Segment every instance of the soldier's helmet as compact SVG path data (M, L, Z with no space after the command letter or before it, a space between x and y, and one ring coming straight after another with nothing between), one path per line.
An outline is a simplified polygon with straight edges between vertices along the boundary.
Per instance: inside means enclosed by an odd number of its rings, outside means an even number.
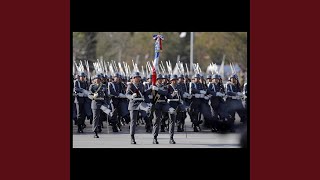
M99 74L98 74L94 76L93 79L101 79L101 75Z
M212 77L212 79L220 79L221 76L217 74L214 74Z
M135 72L132 74L132 78L138 77L142 78L141 77L139 72Z
M187 73L184 77L184 78L189 79L190 79L188 74Z
M158 74L157 79L157 80L160 79L165 79L165 78L162 74Z
M177 78L179 77L175 74L171 76L170 81L175 80L179 79Z
M109 76L106 74L104 78L107 79L109 79Z
M114 76L115 77L121 78L121 76L119 72L116 72Z
M237 80L238 80L238 78L237 74L232 74L229 78L230 81L232 77L233 78Z
M147 79L148 78L144 77L143 76L142 81L146 82L144 81L147 81Z
M200 79L201 78L200 74L196 74L192 77L195 78L199 78Z
M168 74L167 77L168 80L171 79L171 74Z
M85 72L81 72L81 74L80 72L78 76L81 77L86 77L86 73Z
M208 74L210 75L207 75L206 79L212 79L212 75Z
M180 80L180 78L184 79L184 75L182 74L181 73L178 77Z
M163 77L163 79L168 79L168 75L166 73Z

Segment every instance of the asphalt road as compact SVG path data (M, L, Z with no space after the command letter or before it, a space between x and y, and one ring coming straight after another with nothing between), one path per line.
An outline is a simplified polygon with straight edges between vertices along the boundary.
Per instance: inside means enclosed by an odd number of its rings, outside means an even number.
M240 143L241 130L240 119L236 114L236 119L235 123L238 128L237 128L235 133L214 133L209 129L202 127L201 132L193 132L193 128L191 127L191 123L189 117L186 118L186 132L176 132L176 127L174 137L176 144L169 144L169 135L168 131L164 132L159 132L158 140L160 144L152 144L153 137L151 133L146 133L145 130L144 125L137 126L136 131L135 139L137 144L130 144L129 124L122 127L122 131L116 133L112 132L111 126L107 126L106 122L104 122L104 127L99 135L100 138L93 138L94 134L91 129L91 126L88 120L85 121L86 127L84 130L84 133L79 134L77 131L77 126L73 124L73 134L72 136L73 148L240 148Z

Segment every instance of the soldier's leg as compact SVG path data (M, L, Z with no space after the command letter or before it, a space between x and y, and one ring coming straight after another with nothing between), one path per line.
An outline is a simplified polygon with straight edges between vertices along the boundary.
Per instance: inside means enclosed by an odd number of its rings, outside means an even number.
M96 134L95 138L96 136L99 137L97 136L98 132L98 126L100 122L99 123L100 119L100 114L101 114L100 110L101 112L100 108L96 108L98 109L92 109L93 115L93 122L92 131Z
M130 114L128 110L128 105L127 101L122 101L120 104L120 114L123 119L125 119L126 124L129 124L130 120Z
M79 133L83 133L83 128L82 128L84 123L85 117L85 110L84 103L78 103L76 104L77 106L78 115L77 118L78 131Z
M147 115L146 111L140 110L139 112L141 116L141 117L144 121L145 122L145 126L146 132L151 132L151 123L148 116Z
M211 111L211 106L210 108L209 104L203 103L202 102L200 110L204 117L204 119L206 122L208 127L210 127L213 123L213 119Z
M131 118L130 127L130 134L131 136L135 134L136 123L137 121L138 111L136 110L131 110L130 113L130 120Z
M76 103L73 103L73 115L74 125L77 125L77 110Z
M169 143L171 144L175 144L175 141L173 139L174 134L174 130L176 118L176 113L174 108L173 108L169 106L171 105L167 104L163 106L162 109L163 112L167 112L169 117L169 133L170 139Z
M161 109L156 109L155 112L156 119L153 127L153 133L154 139L158 139L157 138L159 131L160 122L162 114Z
M113 102L113 106L115 109L111 118L110 119L110 123L112 127L113 132L118 132L118 128L117 126L118 120L118 116L121 114L119 113L120 109L119 111L120 108L116 102L114 100Z

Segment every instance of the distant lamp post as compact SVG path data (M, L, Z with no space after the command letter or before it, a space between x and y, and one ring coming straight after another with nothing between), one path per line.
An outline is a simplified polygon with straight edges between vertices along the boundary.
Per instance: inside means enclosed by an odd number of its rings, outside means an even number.
M194 36L194 32L191 32L190 37L191 35L190 42L190 72L192 75L193 71L193 50ZM179 36L181 38L185 38L187 34L187 32L181 32Z

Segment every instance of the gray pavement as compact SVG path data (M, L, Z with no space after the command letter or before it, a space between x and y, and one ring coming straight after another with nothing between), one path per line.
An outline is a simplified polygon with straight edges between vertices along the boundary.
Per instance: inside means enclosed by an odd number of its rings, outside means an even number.
M241 130L237 129L235 133L212 133L211 130L207 129L203 127L201 132L193 132L193 128L191 127L191 123L189 117L186 120L186 132L176 132L177 128L175 128L175 133L174 138L177 144L169 144L169 136L168 131L164 132L159 132L158 140L160 144L152 144L153 137L151 133L146 133L144 126L140 124L136 129L136 133L135 137L137 144L130 144L129 125L122 126L122 131L116 133L112 132L111 126L107 126L106 122L104 122L104 127L99 135L100 138L93 138L94 134L91 130L91 126L88 120L85 121L86 127L83 134L77 133L77 126L73 125L73 133L72 137L73 143L73 148L240 148L239 140L241 135ZM240 120L237 115L235 124L238 125Z

